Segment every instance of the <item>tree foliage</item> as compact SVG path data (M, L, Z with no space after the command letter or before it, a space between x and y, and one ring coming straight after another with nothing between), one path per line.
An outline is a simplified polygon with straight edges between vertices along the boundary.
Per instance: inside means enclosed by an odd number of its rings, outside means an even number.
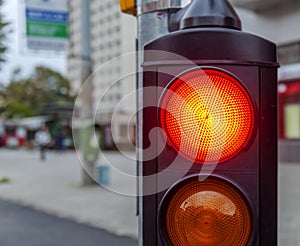
M6 61L5 56L5 54L7 50L7 46L6 41L7 35L10 31L8 29L9 22L5 21L5 17L4 17L2 9L3 9L3 0L0 0L0 70L1 68L1 64L5 62Z
M24 79L13 80L6 86L2 85L0 88L0 115L5 118L19 118L39 115L41 108L48 104L59 104L74 103L74 96L72 96L70 82L59 73L46 67L38 66L35 69L31 77Z

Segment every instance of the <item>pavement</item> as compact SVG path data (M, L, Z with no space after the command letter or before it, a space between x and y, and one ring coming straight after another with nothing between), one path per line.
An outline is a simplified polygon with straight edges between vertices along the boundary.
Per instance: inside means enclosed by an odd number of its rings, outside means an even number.
M137 241L127 237L119 237L96 228L76 223L69 220L58 218L54 216L39 212L27 207L22 206L12 203L0 200L0 213L1 217L0 224L0 245L3 246L84 246L121 246L133 246L137 245Z
M138 219L136 215L136 177L130 176L135 174L136 167L134 159L135 153L125 153L125 155L118 153L106 152L99 161L101 165L110 163L110 185L106 188L98 186L86 187L81 186L81 175L82 167L76 154L72 152L62 154L48 153L45 163L40 161L38 152L5 150L0 149L0 178L9 177L10 183L0 185L0 199L31 207L38 210L87 225L99 228L119 236L126 236L134 239L138 239ZM281 246L300 246L300 163L280 163L279 168L279 241Z
M110 153L105 154L106 159L101 158L100 162L103 164L112 163L110 175L110 181L109 190L100 186L90 186L84 187L81 185L82 175L82 166L75 152L60 153L48 153L45 162L40 161L38 151L6 150L0 149L0 179L7 176L11 181L6 184L0 184L0 198L4 200L31 207L38 210L64 218L70 219L80 223L100 228L119 236L127 236L133 238L138 238L138 219L136 216L136 178L128 179L129 174L134 174L136 168L134 159L135 153L126 153L131 159L127 158L120 154Z
M300 246L300 163L281 163L279 171L279 234L279 239L280 245L285 246Z

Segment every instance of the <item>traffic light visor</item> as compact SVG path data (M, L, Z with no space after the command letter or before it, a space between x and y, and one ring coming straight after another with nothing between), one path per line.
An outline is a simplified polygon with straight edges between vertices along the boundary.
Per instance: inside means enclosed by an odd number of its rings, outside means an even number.
M253 230L252 216L248 201L242 193L233 185L224 179L213 177L209 177L204 181L200 181L196 178L186 183L182 186L172 191L172 196L166 197L162 202L160 214L160 228L162 237L167 245L177 245L196 246L200 245L207 246L243 246L248 245L252 238Z
M243 85L235 78L231 75L223 71L214 69L198 69L187 72L172 81L164 94L161 101L160 119L162 128L166 134L168 143L179 153L188 159L198 163L209 163L213 164L227 160L236 155L247 143L253 130L254 120L254 108L251 99Z

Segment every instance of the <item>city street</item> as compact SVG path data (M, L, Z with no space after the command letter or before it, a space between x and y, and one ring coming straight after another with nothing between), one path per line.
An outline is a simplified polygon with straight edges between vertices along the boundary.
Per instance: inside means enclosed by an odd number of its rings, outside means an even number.
M0 245L5 246L84 246L120 246L133 246L138 244L135 240L125 237L119 237L108 233L102 230L76 223L68 220L62 219L18 205L0 200Z
M128 172L135 170L135 162L118 154L105 153L105 156L111 160L104 160L100 163L111 162L110 179L109 190L100 186L82 186L82 167L78 158L75 152L58 153L54 152L49 152L44 162L40 161L38 151L8 150L0 149L0 179L4 177L9 178L9 183L0 184L0 199L11 201L15 203L31 207L59 217L100 228L119 236L127 236L138 239L138 219L136 215L136 182L129 183L124 173L114 172L113 169Z
M279 176L279 230L280 246L296 246L300 245L300 210L299 212L300 204L300 163L296 163L292 164L283 163L280 165Z
M0 246L159 246L163 245L186 246L194 245L225 246L300 246L300 31L300 0L118 0L82 1L59 0L0 1Z
M5 150L0 149L0 178L6 177L10 179L9 183L0 184L0 212L1 216L0 225L0 245L11 246L26 245L27 242L29 246L40 245L77 245L134 245L138 236L138 226L136 214L136 197L117 193L136 192L135 183L129 183L125 176L112 172L110 187L114 192L98 186L92 187L81 187L81 165L74 151L62 154L54 153L48 153L45 163L40 161L38 152ZM279 171L279 240L281 246L295 246L300 245L300 215L299 211L300 203L300 163L281 163ZM115 169L130 173L134 170L135 162L117 153L110 152L105 154ZM53 217L32 210L26 207L30 207L58 217ZM104 240L115 240L106 244ZM15 240L20 240L21 244L16 244ZM62 242L53 243L60 238ZM92 244L98 241L104 244ZM13 204L5 202L2 200L13 202ZM111 235L124 236L120 238ZM19 206L15 204L25 205L25 207ZM79 244L71 244L75 241ZM102 229L109 232L105 233Z

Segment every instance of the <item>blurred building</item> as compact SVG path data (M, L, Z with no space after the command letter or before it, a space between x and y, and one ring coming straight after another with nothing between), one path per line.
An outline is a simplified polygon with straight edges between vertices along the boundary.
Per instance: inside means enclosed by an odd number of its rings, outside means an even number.
M300 72L300 35L298 22L300 24L300 2L296 0L230 0L238 7L237 11L242 20L243 30L252 33L259 35L276 43L278 47L278 59L281 66L278 73L279 81L279 112L279 156L282 161L300 161Z
M94 84L93 96L94 108L97 112L97 121L104 128L106 145L112 145L113 141L109 136L114 135L116 143L128 143L128 133L133 139L134 127L134 118L131 117L135 109L135 97L133 96L119 107L116 106L127 94L135 88L135 76L126 77L127 74L135 70L135 59L124 59L120 58L110 63L105 63L116 57L135 50L135 43L136 25L134 17L121 14L118 0L90 0L90 21L91 69L94 74L93 80ZM279 121L280 157L284 160L300 160L300 154L298 150L300 146L300 33L298 29L298 23L300 23L300 2L296 0L229 0L234 4L243 24L243 30L263 37L276 43L278 47L278 56L281 67L279 71ZM82 48L81 43L82 37L80 16L82 9L80 4L81 0L70 1L70 49L68 67L69 77L76 91L81 85L81 73L80 68L82 59L80 59ZM116 116L112 122L111 116L116 111Z
M78 92L81 86L81 67L83 66L83 62L81 58L82 52L82 35L81 28L82 24L81 19L82 13L81 4L81 0L76 0L74 1L68 1L69 13L69 52L67 66L68 78L71 82L72 88L74 92Z
M261 12L266 12L270 10L274 10L276 8L281 8L288 5L292 5L298 2L297 0L263 0L265 1L257 0L229 0L237 7L239 7L247 9L254 11L258 13L258 12L263 13Z
M136 70L135 54L123 57L122 55L136 51L136 21L134 17L120 13L119 0L89 0L89 26L90 30L89 35L91 56L90 57L93 85L92 99L97 122L102 127L104 135L104 146L108 148L118 145L127 145L130 141L134 139L135 127L135 121L133 117L135 110L135 97L133 93L127 99L122 101L129 94L135 90L136 82L136 76L131 74ZM82 57L82 39L87 37L82 37L82 9L81 0L69 1L70 19L70 48L68 62L68 76L73 85L74 90L78 91L82 83L82 73L81 69L82 65L82 60L90 58L88 57Z

